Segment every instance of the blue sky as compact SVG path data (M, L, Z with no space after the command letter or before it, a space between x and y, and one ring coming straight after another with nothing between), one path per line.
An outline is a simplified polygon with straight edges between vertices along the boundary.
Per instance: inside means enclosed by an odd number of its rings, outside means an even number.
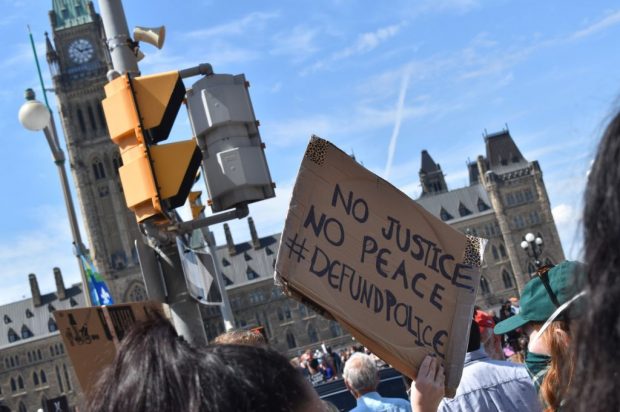
M145 44L146 57L139 65L144 74L183 68L209 61L217 73L246 73L277 192L277 198L250 206L261 236L281 231L296 172L310 134L317 134L331 141L414 198L419 194L418 174L421 149L427 149L444 170L450 189L467 185L466 161L484 153L483 133L499 131L507 125L527 160L539 160L567 257L579 257L581 250L578 227L586 174L605 123L616 108L620 84L620 54L616 51L620 32L620 7L614 2L432 0L375 2L344 0L322 1L177 1L172 9L169 1L153 0L146 9L143 2L124 2L129 27L167 25L166 43L161 52ZM4 56L0 63L0 125L3 131L3 149L0 153L2 196L0 234L0 304L29 295L27 273L37 273L42 291L53 291L52 267L60 266L68 283L80 281L77 264L71 252L71 237L57 174L43 135L24 130L16 119L25 88L33 87L40 92L25 25L31 26L40 54L44 58L44 32L50 30L47 13L52 0L18 1L0 0L3 12L0 22ZM191 137L186 114L181 111L172 134L177 138ZM235 241L247 240L250 234L244 221L232 225ZM224 242L221 227L215 228L219 243ZM51 88L46 64L43 75Z

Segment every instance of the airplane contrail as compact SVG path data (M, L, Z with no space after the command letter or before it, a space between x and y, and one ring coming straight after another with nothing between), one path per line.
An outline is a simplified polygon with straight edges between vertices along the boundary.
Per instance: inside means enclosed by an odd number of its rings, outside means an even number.
M400 87L400 90L396 110L396 117L394 126L388 149L388 156L384 173L384 177L387 181L391 172L392 165L397 142L399 135L403 114L404 106L404 102L409 83L411 71L408 67L404 72Z

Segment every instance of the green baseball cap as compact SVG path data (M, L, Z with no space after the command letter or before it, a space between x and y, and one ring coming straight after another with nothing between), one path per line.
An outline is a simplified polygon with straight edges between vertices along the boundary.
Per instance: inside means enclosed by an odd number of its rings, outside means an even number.
M584 267L580 262L572 261L565 261L548 270L546 274L538 275L531 279L524 288L520 298L520 312L498 323L494 328L494 333L498 335L506 333L521 327L530 322L545 322L556 310L560 306L575 296L579 291L584 279ZM580 311L573 307L570 312L571 317L577 316ZM542 278L547 279L548 291Z

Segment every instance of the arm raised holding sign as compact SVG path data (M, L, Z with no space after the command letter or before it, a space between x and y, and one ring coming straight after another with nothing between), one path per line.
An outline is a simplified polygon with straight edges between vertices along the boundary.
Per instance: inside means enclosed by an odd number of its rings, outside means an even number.
M412 382L410 396L411 407L413 412L436 412L445 392L444 385L444 368L436 357L428 355L423 361L419 368L416 380Z

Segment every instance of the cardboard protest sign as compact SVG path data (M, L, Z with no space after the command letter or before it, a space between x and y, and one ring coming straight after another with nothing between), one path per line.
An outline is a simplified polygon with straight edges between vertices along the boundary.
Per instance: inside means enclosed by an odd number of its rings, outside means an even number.
M389 183L364 168L349 156L325 140L313 136L302 162L293 193L276 263L275 278L287 293L336 320L372 351L406 375L414 378L418 367L426 354L435 354L443 361L446 373L446 394L453 397L461 377L476 293L480 278L479 269L483 246L480 239L465 236L432 215Z
M148 301L106 306L98 306L55 311L54 316L65 346L82 389L87 396L99 377L104 368L113 362L119 342L123 337L130 326L138 321L147 320L150 313L157 312L169 318L168 306L162 303Z

